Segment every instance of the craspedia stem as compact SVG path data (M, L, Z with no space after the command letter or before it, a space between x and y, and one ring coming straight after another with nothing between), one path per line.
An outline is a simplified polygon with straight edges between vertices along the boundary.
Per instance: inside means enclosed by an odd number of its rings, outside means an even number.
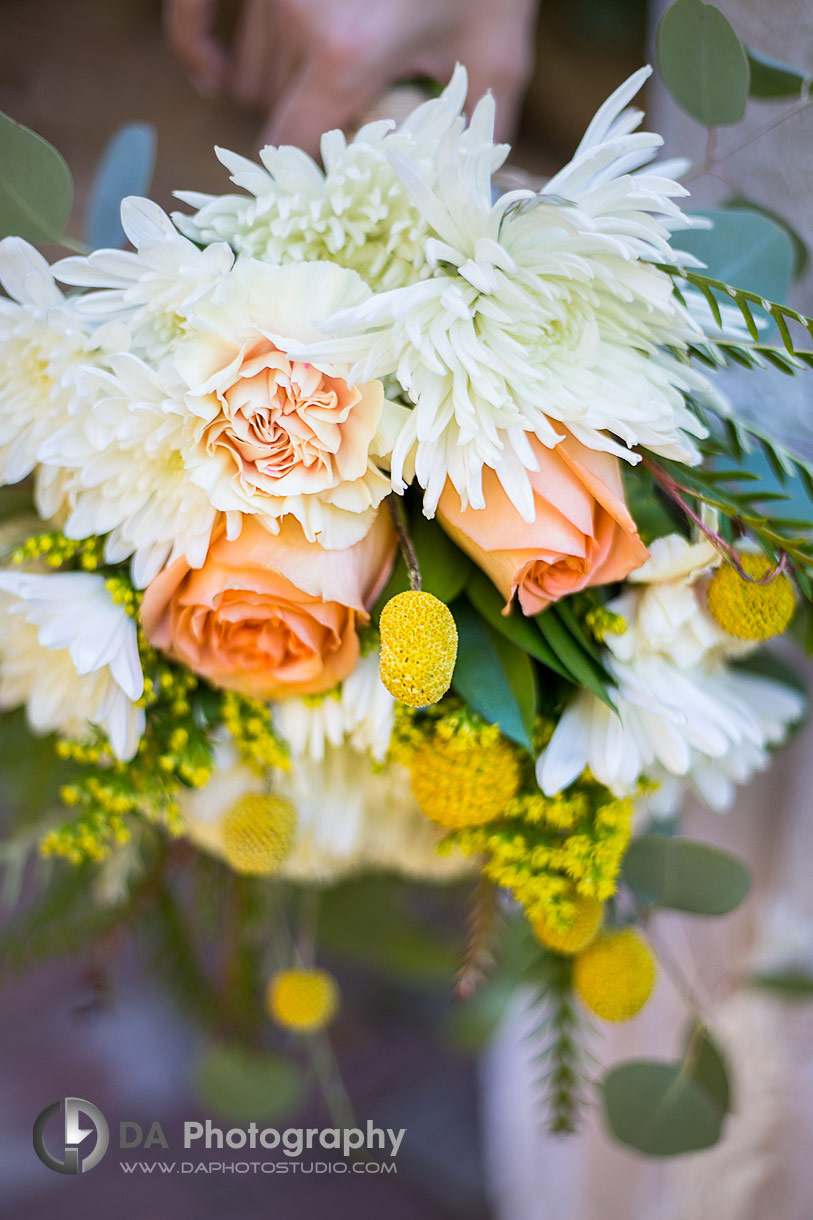
M419 592L422 588L420 568L416 552L410 535L402 498L394 492L387 497L386 502L395 530L401 552L404 558L411 590Z

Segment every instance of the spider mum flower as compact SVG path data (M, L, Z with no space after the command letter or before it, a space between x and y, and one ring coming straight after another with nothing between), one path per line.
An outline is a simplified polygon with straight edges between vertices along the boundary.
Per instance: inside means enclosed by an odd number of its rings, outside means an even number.
M276 1023L288 1029L303 1033L312 1033L324 1028L336 1015L340 1002L340 992L335 978L329 972L319 969L289 969L277 973L269 982L266 993L266 1006L269 1014Z
M428 592L412 590L397 595L388 601L382 611L379 624L381 643L380 675L385 688L400 702L416 707L437 703L449 689L456 659L458 638L453 616L447 606Z
M570 922L564 927L560 921L554 922L547 914L543 914L532 920L532 928L535 936L545 946L560 954L573 955L584 949L595 937L601 924L604 903L594 897L575 894L572 900L573 913Z
M795 598L792 582L784 573L777 574L768 584L755 583L768 575L774 565L764 554L744 553L739 556L741 565L750 580L744 579L731 564L723 564L715 572L708 586L708 610L726 633L741 640L760 641L779 635L786 629L792 619L795 607Z
M503 816L510 801L517 795L520 779L520 770L515 749L499 733L495 726L487 726L481 731L463 732L446 737L437 731L416 747L408 761L414 794L423 813L437 823L449 829L481 825Z
M239 873L258 876L270 875L277 871L291 850L295 836L297 820L296 812L291 802L277 795L251 794L240 798L226 814L221 825L221 838L224 857L229 865Z
M656 976L656 960L650 948L634 929L625 929L600 936L575 956L573 968L573 986L583 1003L596 1015L605 1021L622 1022L631 1019L643 1008L652 993Z

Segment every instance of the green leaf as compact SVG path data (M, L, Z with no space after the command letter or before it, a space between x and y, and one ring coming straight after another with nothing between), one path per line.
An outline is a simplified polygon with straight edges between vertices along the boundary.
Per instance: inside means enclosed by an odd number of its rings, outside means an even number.
M695 1083L702 1087L723 1114L730 1112L732 1108L731 1086L725 1058L705 1027L698 1023L689 1029L685 1043L684 1064Z
M381 875L345 882L324 891L320 908L319 931L320 944L332 952L362 964L391 979L422 984L448 981L459 963L459 948L451 939L427 923L407 905L408 890L401 881Z
M560 661L572 676L574 683L590 691L615 711L609 688L609 676L594 661L570 632L556 612L557 608L552 606L539 615L535 616L535 620L545 640Z
M609 1127L618 1140L649 1156L673 1156L713 1146L720 1137L723 1113L706 1091L686 1070L683 1064L640 1060L623 1064L606 1075L602 1083L604 1114Z
M749 46L745 48L750 70L749 94L753 97L771 99L798 96L802 95L806 81L810 79L802 72Z
M85 222L85 239L92 248L117 248L126 245L126 236L121 223L120 212L122 200L129 195L143 196L148 192L155 164L156 134L152 124L135 122L125 125L116 132L105 147L93 179Z
M750 885L749 874L740 861L719 849L698 841L661 835L640 835L633 840L625 856L622 868L624 879L634 892L639 902L702 915L723 915L738 906L747 895Z
M453 608L458 634L458 653L451 687L470 707L487 721L499 725L502 733L528 750L532 749L531 730L528 721L529 695L522 688L524 683L533 683L533 673L527 655L507 641L485 623L467 601L458 599Z
M808 1000L813 998L813 974L804 970L792 969L783 971L756 973L748 978L749 985L756 988L771 991L788 1000Z
M503 598L485 574L480 569L474 568L466 584L466 593L475 608L490 626L511 641L518 647L567 680L572 682L572 676L542 637L533 619L526 618L515 605L507 616L502 614Z
M683 232L679 236L680 248L704 261L710 276L758 294L772 301L784 301L791 283L794 259L793 244L786 230L763 214L738 208L700 211L692 214L705 217L713 222L713 229L695 229Z
M32 243L59 242L70 211L73 194L73 182L68 166L56 149L32 131L0 112L0 163L2 170L0 177L0 238L14 234Z
M410 534L418 557L423 588L448 605L461 593L468 579L472 566L471 561L451 540L436 521L427 519L421 512L416 512L410 518Z
M742 210L763 215L778 225L786 232L792 243L794 255L793 266L793 279L800 278L805 271L809 262L809 252L806 244L796 229L779 213L743 196L735 194L725 201L725 210Z
M304 1098L304 1083L301 1070L295 1062L279 1054L253 1052L241 1046L215 1043L204 1048L195 1069L195 1091L207 1110L229 1121L242 1124L254 1121L272 1121L297 1110Z
M691 116L706 126L729 125L741 121L745 110L749 84L749 68L744 49L727 18L715 6L696 0L676 0L666 11L659 25L656 42L658 67L665 85L677 103Z

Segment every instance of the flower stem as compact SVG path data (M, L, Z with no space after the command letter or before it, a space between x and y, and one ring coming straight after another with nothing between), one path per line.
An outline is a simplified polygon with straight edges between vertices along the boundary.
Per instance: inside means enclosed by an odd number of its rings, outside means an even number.
M343 1082L330 1041L324 1032L320 1031L306 1037L307 1053L327 1109L334 1124L342 1130L356 1126L354 1111Z
M394 492L387 497L386 503L391 516L399 544L406 566L411 590L420 591L422 587L420 568L416 552L409 531L402 498Z

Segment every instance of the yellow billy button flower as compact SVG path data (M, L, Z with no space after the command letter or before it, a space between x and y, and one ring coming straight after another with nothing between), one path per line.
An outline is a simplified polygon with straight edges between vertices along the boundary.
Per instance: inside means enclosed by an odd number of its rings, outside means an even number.
M496 726L489 726L484 732L467 734L445 738L436 734L415 749L409 762L413 791L423 814L448 829L478 826L502 817L510 801L516 796L521 778L515 747L500 736Z
M456 659L458 638L453 616L445 604L428 592L411 590L399 594L389 600L382 610L379 627L381 646L380 675L384 686L399 701L413 707L421 707L438 702L449 689Z
M599 936L575 956L573 970L574 989L588 1009L604 1020L618 1022L629 1020L643 1008L652 993L656 975L656 962L651 949L637 932L629 928Z
M532 929L536 937L542 944L556 952L565 955L573 955L584 949L596 936L602 920L603 905L601 901L591 896L574 895L572 901L574 912L570 923L566 926L553 921L549 915L543 915L532 920Z
M272 874L279 868L291 850L296 829L296 813L292 803L278 795L252 794L240 798L227 812L221 824L221 842L225 860L235 871L245 874L260 876Z
M271 978L266 991L266 1007L271 1018L279 1025L298 1032L309 1033L324 1028L335 1016L339 1008L340 994L337 982L332 975L322 969L291 969L280 971Z
M781 634L790 623L795 607L794 589L790 579L782 572L766 584L753 583L768 575L774 566L766 555L746 552L739 555L740 564L751 580L744 579L732 564L723 563L715 572L708 586L708 609L719 625L730 635L742 640L753 641L764 640Z

